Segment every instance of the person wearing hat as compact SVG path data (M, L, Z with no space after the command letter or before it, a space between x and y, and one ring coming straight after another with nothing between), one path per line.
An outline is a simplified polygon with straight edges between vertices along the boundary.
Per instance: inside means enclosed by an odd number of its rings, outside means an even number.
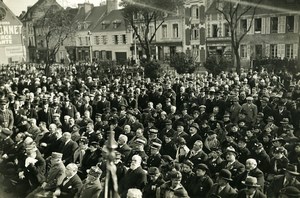
M236 179L238 175L242 174L245 170L245 166L237 160L237 154L238 154L235 149L231 146L229 147L227 147L224 153L225 159L220 165L221 168L225 168L231 171L232 176L234 180Z
M270 157L267 153L262 143L255 143L253 149L254 150L253 154L253 158L257 160L258 163L257 166L260 170L266 173L269 171L270 161Z
M186 190L181 183L182 178L182 174L178 171L171 171L169 174L171 180L165 183L158 188L156 193L156 197L187 197L188 194ZM185 196L182 196L183 195Z
M299 188L293 186L289 186L287 187L286 187L280 190L279 198L299 198L300 196L300 192Z
M25 151L25 155L22 153L25 157L25 160L20 161L18 165L17 176L18 174L18 179L23 182L19 182L14 186L10 186L9 188L15 192L21 197L25 195L39 187L45 179L46 165L46 163L44 159L40 154L35 144L31 143L33 144L26 145Z
M212 149L217 148L220 146L220 142L217 137L216 130L210 130L206 133L207 135L207 136L204 141L204 147L206 152L210 152ZM219 123L216 124L219 125Z
M213 184L213 182L209 175L209 169L207 165L202 163L197 165L196 165L194 169L195 169L195 174L192 178L191 177L190 184L187 188L187 190L191 198L198 198L199 196L200 195L204 197L206 197L211 188Z
M281 126L283 124L287 124L291 117L291 113L290 111L286 109L286 105L281 101L279 101L278 104L278 109L274 111L273 112L272 116L273 115L275 120L275 124L278 126Z
M146 186L144 188L143 193L144 191L143 197L146 198L152 198L156 196L156 192L157 188L161 186L161 185L165 183L164 179L163 179L159 169L156 167L149 167L148 172L148 178Z
M54 193L49 195L51 195L58 198L66 198L73 197L77 196L82 187L83 186L82 181L78 175L77 174L78 168L76 164L72 163L71 163L66 166L66 176L63 181L61 185L53 192Z
M37 123L44 122L45 122L47 126L51 126L50 125L52 122L52 112L50 106L49 108L49 103L48 99L43 99L42 106L42 107L39 111L38 109L37 116Z
M61 153L56 152L52 152L50 160L51 164L51 166L49 170L46 178L42 184L42 185L36 188L36 189L26 196L26 198L33 198L36 196L41 196L43 197L46 193L47 195L47 191L55 191L55 189L61 185L63 180L65 177L65 167L62 161L62 158L63 154Z
M165 128L163 128L159 135L159 137L162 141L163 140L165 135L171 137L173 137L174 133L175 135L175 130L173 128L172 124L172 120L168 119L166 120L165 121Z
M73 158L73 163L77 164L78 167L81 167L82 165L83 156L84 156L88 148L88 140L85 136L81 137L78 141L78 148L74 151Z
M249 96L246 99L247 101L248 102L242 105L241 111L244 111L246 114L246 118L247 122L252 124L255 123L257 114L258 112L257 107L253 102L253 97Z
M119 191L122 198L126 196L128 189L132 188L136 188L142 190L145 186L147 182L147 175L145 171L141 166L142 162L142 157L138 155L133 155L132 157L132 161L131 161L129 170L127 172L120 182Z
M231 101L231 105L229 111L230 115L230 119L232 122L233 123L237 123L238 121L239 114L242 108L242 107L239 102L239 98L236 96L232 98Z
M297 176L298 178L300 174L297 170L297 166L292 164L288 164L284 170L285 171L284 175L279 175L274 177L273 180L272 180L267 192L268 197L273 198L279 197L280 191L281 189L292 186L297 188L300 189L300 182L297 180Z
M273 152L273 156L270 161L269 171L268 172L275 175L284 174L284 169L288 164L289 162L286 156L285 157L286 150L283 146L275 148Z
M260 190L263 191L264 189L264 182L265 184L264 173L258 168L257 167L257 163L256 159L250 158L246 160L245 166L245 170L242 174L238 175L237 179L234 182L234 183L238 190L240 190L244 188L243 182L246 178L247 176L251 176L256 178L257 180L257 182L260 186Z
M8 155L12 150L14 145L14 141L12 140L11 136L13 133L10 129L6 128L2 128L1 130L0 128L0 163L4 160L8 159Z
M236 196L237 195L237 191L233 188L231 187L229 183L232 182L231 173L228 169L221 169L219 173L217 175L217 182L214 184L213 185L208 193L207 197L210 198L214 197L225 198L231 198Z
M83 185L81 189L78 194L78 197L81 198L97 198L99 197L101 192L103 189L99 179L102 174L102 170L97 166L93 166L89 169L87 177L83 182Z
M14 122L14 118L13 113L8 107L8 102L6 98L2 99L0 99L0 126L3 128L7 128L11 130L13 129Z
M202 140L201 136L198 133L199 129L199 125L197 123L193 123L190 125L189 132L189 138L187 140L187 145L189 148L190 150L194 144L197 140Z
M267 198L267 196L258 188L262 187L257 183L257 178L252 176L247 176L245 180L241 182L246 186L246 188L239 190L237 197L238 198L250 198L248 197L257 198Z
M128 161L126 161L124 162L126 166L130 166L132 157L135 155L139 155L142 159L142 161L141 163L143 168L146 168L147 164L148 156L145 151L144 148L146 144L146 143L145 139L139 138L138 138L133 142L133 146L131 151L128 157Z
M153 142L157 142L161 144L162 144L161 138L160 140L158 137L158 129L154 128L150 128L152 129L149 129L148 142L147 146L146 144L146 149L145 149L148 154L150 154L151 150L150 148Z
M189 185L190 187L191 182L191 178L196 174L193 171L194 165L192 161L191 163L191 161L187 159L188 160L183 161L181 169L182 177L181 183L184 187L186 190Z
M160 150L162 145L162 141L158 139L157 140L153 140L151 141L150 150L149 158L147 160L147 167L160 167L161 163L161 157Z

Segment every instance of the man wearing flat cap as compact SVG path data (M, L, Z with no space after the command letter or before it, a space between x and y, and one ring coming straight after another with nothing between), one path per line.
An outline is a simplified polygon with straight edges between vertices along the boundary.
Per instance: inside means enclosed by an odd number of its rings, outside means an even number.
M47 176L45 180L40 187L37 188L26 197L27 198L33 198L36 196L42 196L42 197L46 194L48 194L47 191L51 191L54 192L58 186L62 184L62 182L65 177L65 167L62 161L62 157L63 155L62 153L52 152L50 162L51 162L51 166L48 172Z
M300 189L300 183L297 179L297 176L298 178L300 174L297 169L297 166L289 163L285 169L285 173L286 174L282 175L275 176L270 185L268 189L268 198L276 198L279 196L280 192L280 190L284 188L289 186L293 186L299 189Z
M157 188L161 186L161 185L165 183L159 170L157 167L149 167L148 172L148 181L145 187L144 188L143 193L144 191L144 198L155 198L156 194L156 192Z
M83 185L79 193L78 194L78 198L97 198L99 197L102 190L103 190L99 179L102 173L102 170L97 166L93 166L89 169L87 177L83 182Z

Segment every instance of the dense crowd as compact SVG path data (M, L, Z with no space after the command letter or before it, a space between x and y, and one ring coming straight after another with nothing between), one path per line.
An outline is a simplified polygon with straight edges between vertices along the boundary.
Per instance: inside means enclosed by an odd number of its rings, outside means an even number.
M207 73L178 75L166 74L158 80L125 75L102 79L89 77L83 78L75 72L47 77L40 74L14 73L13 77L2 83L0 89L0 124L1 128L0 157L0 171L2 184L7 192L12 193L17 197L70 197L92 198L105 197L105 183L109 167L117 173L110 175L115 188L117 185L119 197L138 198L177 198L201 198L212 197L229 198L300 197L299 169L300 165L300 82L296 76L287 72L273 73L265 71L258 72L250 71L242 71L240 75L234 72L224 72L216 76ZM109 133L114 135L116 149L111 153L107 143ZM113 165L107 166L109 160L113 160Z

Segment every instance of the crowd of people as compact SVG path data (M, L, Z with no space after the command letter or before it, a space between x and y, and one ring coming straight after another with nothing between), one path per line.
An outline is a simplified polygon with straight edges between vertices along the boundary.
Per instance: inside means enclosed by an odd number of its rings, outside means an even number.
M179 75L167 74L158 79L143 78L130 75L125 75L102 79L89 76L85 78L72 74L47 77L39 74L34 76L25 72L18 74L2 83L0 89L0 172L2 185L8 193L12 193L17 197L37 197L94 198L105 197L108 161L114 161L110 169L116 171L111 176L116 192L115 196L134 198L204 198L219 197L257 198L300 197L299 169L300 165L300 82L295 75L284 72L277 73L249 71L243 70L240 75L234 72L223 72L216 76L208 73ZM115 140L108 145L107 140L111 133ZM111 151L111 144L115 144L115 150Z

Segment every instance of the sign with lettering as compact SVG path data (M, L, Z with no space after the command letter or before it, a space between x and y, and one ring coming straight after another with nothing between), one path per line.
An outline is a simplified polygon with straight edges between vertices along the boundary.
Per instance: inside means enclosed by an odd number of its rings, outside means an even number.
M20 40L22 36L22 25L11 25L10 22L6 21L2 22L0 22L0 45L12 45L17 43L13 41L20 41Z
M25 51L23 47L21 46L17 46L13 47L5 47L5 54L7 57L20 56L24 56L24 51Z

